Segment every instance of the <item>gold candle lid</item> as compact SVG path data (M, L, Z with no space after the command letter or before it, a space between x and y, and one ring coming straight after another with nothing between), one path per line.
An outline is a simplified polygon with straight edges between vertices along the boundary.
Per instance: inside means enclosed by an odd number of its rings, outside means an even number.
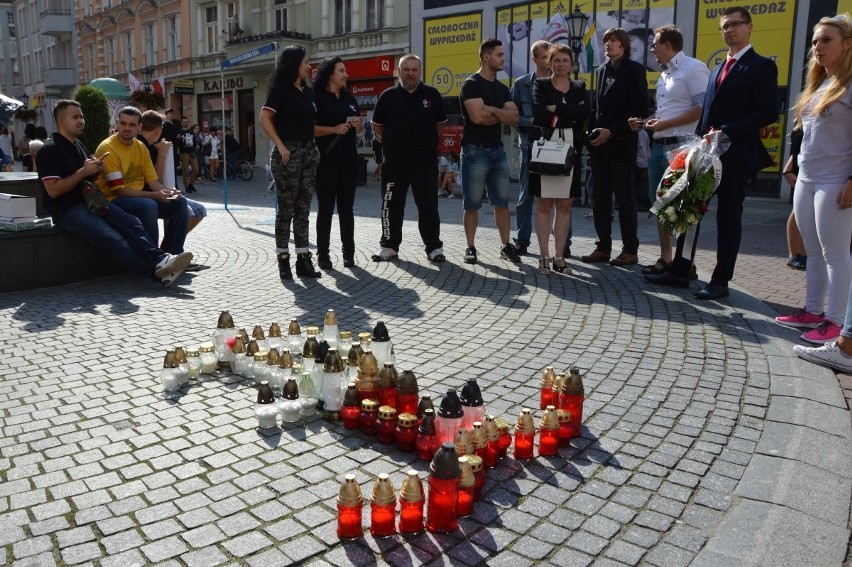
M292 318L289 324L288 329L288 335L297 335L301 334L301 329L299 324L296 318Z
M411 503L423 502L425 498L424 493L423 484L416 470L412 469L407 472L400 491L400 500Z
M237 333L243 340L246 345L250 342L250 338L247 332L244 328L240 328Z
M267 351L259 351L254 354L254 359L255 363L260 362L265 362L267 358Z
M277 349L273 347L268 350L267 355L267 365L278 365L280 358L279 353Z
M495 423L499 434L503 435L509 433L509 426L508 422L501 418L496 418Z
M379 506L388 506L396 502L396 497L394 488L387 473L382 473L378 476L378 480L374 483L371 498L371 502Z
M384 405L379 407L378 414L379 419L391 420L395 419L397 415L397 410L393 407L388 405Z
M564 384L563 383L562 393L573 395L584 395L584 388L581 375L578 367L571 367L570 372Z
M364 352L360 344L361 343L353 342L348 352L347 356L348 364L351 366L358 366L362 357Z
M482 471L484 467L483 459L479 456L475 455L468 455L467 458L470 464L473 473L475 474Z
M303 358L308 359L315 359L319 345L316 337L316 333L311 334L309 329L307 338L304 343L302 351Z
M235 336L232 348L232 352L236 354L241 353L246 353L246 347L245 343L243 339L240 335Z
M246 349L246 351L249 355L254 356L261 350L258 344L256 339L253 338L249 340Z
M560 372L554 380L552 385L552 389L556 392L561 392L563 386L567 378L566 372Z
M289 348L284 348L283 351L279 355L279 359L278 363L280 368L293 368L293 358L290 352Z
M186 350L187 357L198 357L200 352L199 348L197 347L191 347Z
M258 340L262 340L265 339L265 335L263 330L261 326L259 325L255 325L252 332L252 337Z
M320 328L317 326L308 326L306 332L308 336L314 336L314 337L318 336L320 332Z
M385 362L383 367L380 371L378 377L378 386L384 388L395 388L398 381L398 374L392 362Z
M344 481L341 485L338 497L338 503L343 506L350 507L361 505L363 502L363 497L361 491L354 474L347 474Z
M359 342L363 345L368 344L370 344L372 339L372 333L368 331L363 331L365 332L359 332L358 334L358 338Z
M165 354L163 364L163 368L177 368L178 364L176 358L175 352L173 349L169 349Z
M323 368L324 372L335 373L344 371L345 367L336 347L331 347L326 355Z
M346 344L351 342L352 333L348 330L341 330L338 334L341 343L342 343Z
M217 324L217 328L223 329L230 328L234 328L234 324L232 316L230 315L229 311L225 310L220 313Z
M523 408L515 424L515 430L520 433L530 434L535 432L535 425L529 408Z
M547 429L549 430L558 429L559 425L558 415L557 415L555 406L551 405L548 405L541 419L540 425L542 429Z
M570 410L564 409L559 409L556 411L557 415L558 423L570 423L572 416Z
M199 352L201 353L210 352L214 352L214 346L212 342L207 342L200 345L199 346Z
M361 358L359 365L359 370L369 379L377 376L379 372L378 363L370 348L366 348Z
M378 401L369 398L361 401L361 405L362 411L373 412L377 411L378 405Z
M282 337L281 329L280 325L276 322L272 322L269 329L268 336L271 337Z
M475 485L475 478L468 456L462 456L458 458L460 473L459 485L464 489Z
M398 424L403 427L414 427L417 423L417 416L413 414L409 413L401 413L398 417Z
M550 366L545 367L541 381L541 388L552 388L554 382L557 377L554 367Z
M467 429L461 428L456 432L454 443L456 448L456 452L460 455L467 455L473 453L473 442L470 433Z
M487 441L494 441L498 440L499 436L499 432L493 415L487 415L485 423L483 425L483 430L485 433Z
M174 348L176 360L178 364L187 363L187 354L182 345L176 345Z
M487 439L486 434L481 422L477 421L473 423L473 428L471 432L471 438L473 445L475 449L480 449L486 447L487 443Z
M325 315L324 322L325 325L338 325L338 321L337 316L334 309L328 309Z

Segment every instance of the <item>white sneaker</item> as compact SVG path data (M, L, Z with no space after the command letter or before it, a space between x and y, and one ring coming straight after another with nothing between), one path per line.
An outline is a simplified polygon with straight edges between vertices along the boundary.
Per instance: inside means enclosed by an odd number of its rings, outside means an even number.
M185 252L175 255L168 254L155 268L155 275L159 278L164 287L168 287L172 283L184 272L191 262L193 258L192 252Z
M389 261L398 257L398 252L390 248L385 247L381 247L379 253L372 255L372 260L376 262Z
M818 347L807 347L799 345L794 345L794 351L798 357L813 363L847 373L852 373L852 357L845 354L835 341L823 345Z

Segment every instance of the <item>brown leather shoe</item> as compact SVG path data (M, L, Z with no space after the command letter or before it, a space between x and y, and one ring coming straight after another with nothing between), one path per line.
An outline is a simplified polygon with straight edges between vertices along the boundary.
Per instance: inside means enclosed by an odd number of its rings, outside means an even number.
M621 252L615 259L610 260L609 265L616 267L622 267L630 265L638 264L638 258L637 254L633 254L625 252Z
M607 262L610 260L611 254L596 248L590 255L582 256L581 261L585 263L590 263Z

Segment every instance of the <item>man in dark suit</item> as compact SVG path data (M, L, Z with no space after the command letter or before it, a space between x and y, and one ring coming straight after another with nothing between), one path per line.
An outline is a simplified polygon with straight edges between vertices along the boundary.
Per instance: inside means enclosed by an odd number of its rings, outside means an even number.
M608 61L596 71L596 108L591 117L590 150L594 206L593 211L595 228L597 235L596 249L589 255L580 257L584 263L607 262L614 266L627 266L638 262L637 208L633 188L638 139L627 122L631 116L648 116L648 89L644 66L630 59L631 44L627 32L619 28L610 28L604 33L604 48ZM618 204L623 250L617 257L610 260L612 248L612 203L614 193Z
M697 129L699 135L721 130L721 137L730 140L730 146L722 156L722 177L717 192L717 263L709 284L695 295L698 299L718 300L729 295L728 283L732 279L742 233L741 217L747 184L751 174L773 163L761 141L760 129L778 120L779 102L777 82L777 67L773 61L757 54L750 44L750 35L753 28L749 11L740 7L732 7L724 10L720 20L720 31L729 48L726 61L711 72L704 100L701 119ZM645 278L652 283L686 288L689 284L688 276L694 258L699 226L678 238L676 257L667 273Z

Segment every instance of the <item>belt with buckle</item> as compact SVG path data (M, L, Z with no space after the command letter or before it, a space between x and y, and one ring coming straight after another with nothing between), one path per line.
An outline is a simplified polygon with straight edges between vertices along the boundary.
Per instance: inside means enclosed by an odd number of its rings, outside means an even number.
M296 150L306 149L310 149L314 148L315 144L314 140L308 141L297 141L285 140L284 143L287 146L295 146Z
M680 143L680 138L675 136L673 137L654 138L654 142L661 145L675 145Z

